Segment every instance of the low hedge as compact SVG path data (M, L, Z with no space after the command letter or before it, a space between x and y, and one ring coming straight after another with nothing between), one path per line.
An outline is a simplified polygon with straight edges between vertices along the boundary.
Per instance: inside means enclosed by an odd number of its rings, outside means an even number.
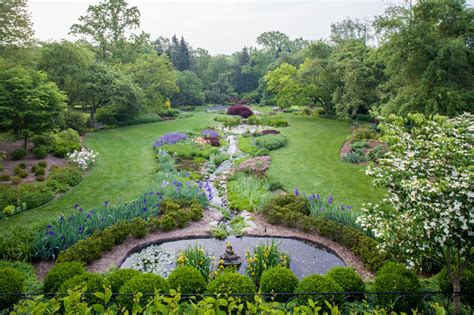
M109 273L105 275L105 283L109 286L113 293L119 293L120 288L128 281L132 279L134 277L141 274L139 271L131 269L118 269L116 270L110 271Z
M276 267L265 270L262 274L260 281L260 292L271 293L291 293L295 290L298 285L298 279L296 275L288 268L282 267ZM287 302L290 296L279 295L274 297L274 300L280 302Z
M93 293L98 292L104 292L104 281L103 276L97 273L86 272L75 276L65 281L60 287L58 291L59 294L67 294L69 289L70 290L78 288L84 289L85 287L87 292ZM100 299L93 294L88 294L83 297L84 301L91 304L100 303L102 299Z
M189 266L184 266L176 268L169 276L168 281L171 289L175 289L183 294L199 294L204 292L206 288L206 282L203 276L200 271L193 267Z
M66 262L62 263L56 263L53 268L49 271L44 280L43 285L43 292L48 293L56 293L64 282L77 275L85 273L86 271L84 267L81 263L77 262Z
M299 283L294 293L322 292L343 292L342 288L338 285L336 281L330 277L316 274L305 277L300 283ZM325 300L331 303L331 304L341 302L344 296L340 295L325 295L317 296L307 295L303 295L297 298L298 303L303 304L308 304L308 299L312 299L319 304L323 305ZM328 311L327 307L324 307L323 310Z
M212 294L220 294L241 293L256 293L256 288L254 284L250 278L239 273L231 271L225 271L214 279L209 283L207 289L207 293ZM242 300L249 301L253 301L253 296L251 294L242 296Z
M351 267L341 267L337 266L332 268L328 271L327 275L336 281L341 287L344 292L364 292L365 288L364 282L360 275Z
M293 228L297 228L306 232L313 231L338 243L348 248L360 258L369 270L376 271L382 267L383 263L391 258L391 254L381 251L377 248L378 242L359 231L349 226L332 221L322 217L310 217L302 213L295 209L290 209L286 207L279 206L274 203L264 209L263 213L267 220L270 224L283 225Z
M10 267L0 268L0 293L5 293L7 294L0 294L0 313L2 313L1 311L9 307L20 300L22 296L20 295L11 295L7 293L18 293L24 292L24 280L23 276L21 272Z
M117 298L117 302L121 305L125 307L129 310L131 310L133 305L133 298L130 294L135 294L139 292L154 293L158 291L162 294L168 294L169 290L169 285L166 279L158 275L152 274L142 273L142 274L135 276L129 280L121 287L119 292L121 295ZM145 306L151 297L143 296L140 301L140 305Z

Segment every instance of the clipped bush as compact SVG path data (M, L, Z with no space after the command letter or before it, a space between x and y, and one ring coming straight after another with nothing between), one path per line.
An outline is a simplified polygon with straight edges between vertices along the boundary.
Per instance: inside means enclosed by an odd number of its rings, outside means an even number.
M260 279L260 292L265 293L292 293L296 288L298 284L298 279L296 275L288 268L284 267L274 267L264 271ZM290 296L282 295L278 295L274 297L274 301L282 302L286 302Z
M36 176L35 180L39 182L44 182L46 178L44 177L46 176L40 175L38 176Z
M309 276L300 281L295 291L296 293L319 292L343 292L342 288L338 285L336 281L330 277L321 275L314 274L314 275ZM342 295L326 295L315 296L311 295L304 295L297 298L298 302L301 304L306 304L310 298L319 305L324 306L323 309L326 309L324 301L326 300L331 303L336 303L342 301Z
M330 277L336 281L340 286L344 292L363 292L365 289L365 285L363 280L359 274L351 267L343 267L335 266L337 267L332 267L326 275Z
M35 176L44 176L45 174L45 169L43 168L37 167L34 172Z
M247 118L253 115L253 114L252 110L248 107L243 105L234 105L230 107L229 107L227 111L227 113L228 115L239 116L243 118Z
M28 172L22 167L20 166L22 165L17 165L14 169L14 174L20 177L21 178L26 178L28 176Z
M415 273L409 270L403 265L391 262L387 262L377 273L374 283L372 287L372 291L377 292L414 292L419 291L420 287L419 281ZM377 295L375 299L378 306L390 308L394 311L398 312L403 311L408 311L416 308L420 297L415 294L411 294L400 299L399 299L397 295Z
M23 287L25 293L36 293L41 292L42 284L38 281L35 267L31 264L25 262L19 261L4 261L0 260L0 269L8 267L12 268L18 271L22 274L23 280Z
M254 142L257 147L271 151L271 150L275 150L282 147L286 145L287 141L287 138L283 135L279 134L281 135L267 135L256 138Z
M135 294L139 292L146 293L155 293L155 291L159 291L163 294L168 294L169 289L169 285L167 281L162 277L158 275L146 273L142 273L142 274L135 276L129 280L120 288L119 293L123 294L125 295L121 295L117 298L117 302L122 306L125 307L129 310L131 310L133 303L133 297L128 294ZM147 296L143 296L140 301L140 305L145 306L151 297Z
M0 268L0 292L5 294L0 294L0 311L1 311L9 307L21 299L23 297L20 295L10 295L7 293L19 293L24 292L24 279L22 273L10 267Z
M175 289L183 294L198 294L203 293L206 288L206 282L202 274L198 270L193 267L189 266L177 267L169 276L168 281L171 289Z
M25 158L27 153L25 149L21 148L14 150L11 154L11 159L14 161L21 160Z
M113 237L115 245L121 244L131 233L132 227L128 221L122 220L105 229L105 231L110 231Z
M148 226L148 222L142 218L138 217L136 217L132 219L131 224L133 227L131 230L132 235L136 238L142 238L147 234L149 230Z
M207 293L212 294L220 294L241 293L256 293L256 288L254 284L250 278L239 273L232 271L225 271L214 279L209 283L207 289ZM248 301L252 301L254 297L250 294L249 295L243 296L242 299Z
M53 191L58 192L64 192L68 191L70 187L73 187L79 184L82 179L82 173L80 169L76 167L72 166L68 166L64 167L53 167L48 177L47 184Z
M110 286L111 289L113 293L118 293L121 287L128 281L134 277L141 274L139 271L131 269L119 269L109 272L106 276L105 281L106 285Z
M9 181L10 179L10 175L6 172L4 172L0 174L0 181Z
M82 263L76 262L65 262L61 263L56 263L46 276L43 283L43 292L48 293L54 293L58 292L61 285L68 280L76 275L80 275L86 272L86 271Z
M41 146L35 147L33 149L33 154L36 159L42 159L46 157L49 153L49 147L48 147L44 145L39 145Z
M156 221L155 226L159 229L163 231L170 231L176 228L177 225L175 220L172 214L171 213L167 213L163 215Z
M14 185L18 185L22 182L22 178L18 176L15 176L11 177L11 183Z
M30 209L38 207L50 201L54 198L54 194L49 188L48 186L43 183L27 183L18 187L18 193L20 197L21 202L26 204L27 209Z
M87 287L86 292L89 293L104 292L104 280L102 276L97 273L86 272L75 276L65 281L59 288L58 293L63 294L67 294L69 289L70 290L77 288L82 288ZM88 294L83 296L84 301L93 304L102 302L102 301L93 294Z
M47 162L45 161L39 161L38 163L38 167L46 168L47 166Z

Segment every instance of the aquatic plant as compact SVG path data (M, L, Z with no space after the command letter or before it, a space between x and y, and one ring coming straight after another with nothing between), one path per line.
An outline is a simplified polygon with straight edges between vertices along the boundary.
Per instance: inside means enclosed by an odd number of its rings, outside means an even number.
M279 250L278 245L273 239L270 244L259 244L253 249L253 253L251 255L249 250L246 250L246 255L245 253L247 263L246 274L250 277L257 287L259 287L260 278L264 271L270 268L280 266L289 268L290 262L290 257L283 251Z
M194 246L189 246L183 251L179 255L177 262L177 267L190 266L198 270L202 275L208 283L211 274L215 265L215 258L204 250L202 247L197 244L192 245Z

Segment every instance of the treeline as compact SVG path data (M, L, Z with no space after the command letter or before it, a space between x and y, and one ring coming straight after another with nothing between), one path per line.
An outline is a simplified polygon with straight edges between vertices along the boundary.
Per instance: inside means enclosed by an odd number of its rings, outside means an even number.
M246 99L254 103L284 107L297 106L314 106L323 108L326 114L343 118L366 118L371 110L375 109L385 114L416 112L427 114L439 113L452 116L465 111L471 111L474 97L473 44L473 9L461 0L423 0L412 6L391 6L372 23L348 19L332 25L330 40L310 42L301 38L293 39L280 32L265 32L256 39L260 48L246 47L231 55L211 56L205 49L192 47L183 37L151 39L149 34L140 31L140 13L137 7L130 6L123 0L106 0L89 8L70 29L70 33L79 37L75 43L67 41L39 43L34 40L25 0L14 0L0 3L0 98L1 124L3 129L14 129L19 118L12 114L22 108L31 109L30 96L16 95L12 91L36 91L37 106L49 110L48 127L65 108L87 113L90 127L97 121L110 124L137 118L159 115L173 106L232 103L238 99Z

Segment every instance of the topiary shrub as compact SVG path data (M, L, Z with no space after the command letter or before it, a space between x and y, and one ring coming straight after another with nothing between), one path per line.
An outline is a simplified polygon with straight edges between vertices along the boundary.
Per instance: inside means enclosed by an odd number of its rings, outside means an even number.
M159 229L163 231L170 231L176 228L176 226L177 226L173 216L171 213L167 213L163 215L159 218L159 219L155 221L155 226Z
M332 267L326 275L330 277L336 281L340 286L344 292L363 292L365 289L365 285L363 280L357 272L353 268L349 267L340 267ZM364 297L361 295L355 295L352 297Z
M44 176L45 174L45 169L43 168L36 167L34 171L35 176Z
M121 244L131 233L132 228L129 222L124 220L120 220L122 221L119 221L113 225L105 229L104 231L110 231L113 237L115 245Z
M4 172L0 174L0 181L9 181L10 179L10 175L6 172Z
M234 105L229 108L228 107L227 113L228 115L239 116L243 118L247 118L253 115L253 114L252 110L248 107L243 105Z
M148 222L142 218L138 217L136 217L132 219L131 224L133 227L131 230L131 234L136 238L143 238L148 232L149 231Z
M25 149L21 148L14 150L11 154L11 159L14 161L21 160L25 158L27 153Z
M24 292L24 279L22 273L10 267L0 268L0 293L18 293ZM0 294L0 312L5 309L9 307L21 299L23 297L20 295L16 295Z
M206 288L206 282L204 278L200 272L196 268L189 266L177 267L168 277L168 281L171 289L179 290L183 294L199 294L204 292Z
M419 291L420 287L419 281L415 273L409 270L403 265L392 262L388 262L378 271L371 291L378 292L414 292ZM420 297L415 294L409 294L411 295L404 296L400 298L396 295L377 295L375 298L377 305L383 307L392 308L393 311L398 312L402 311L407 312L416 308Z
M212 294L219 294L242 293L256 293L256 288L254 284L250 278L239 273L232 271L225 271L214 279L209 283L207 289L207 293ZM249 294L250 295L243 296L241 300L252 301L253 299L253 295Z
M336 281L330 277L326 276L320 275L315 274L304 278L298 285L295 291L296 293L319 292L343 292L342 288L338 285ZM322 307L324 311L328 309L324 302L325 300L333 304L341 301L343 297L342 295L303 295L297 298L297 299L300 304L306 304L310 298L316 303Z
M118 304L131 310L133 305L133 298L132 293L134 295L139 292L144 293L150 293L154 294L156 290L164 294L168 294L169 289L169 285L167 281L162 277L158 275L146 273L141 274L136 276L127 281L120 289L119 292L121 295L117 299ZM151 296L143 296L140 301L140 305L144 306L147 304L148 300L152 298Z
M48 147L44 145L40 145L40 146L33 148L33 154L36 159L41 159L46 157L49 153L49 149Z
M283 267L274 267L264 271L260 279L260 291L263 293L270 293L274 292L283 293L293 293L298 284L298 279L294 273L290 269ZM287 302L290 296L283 295L275 296L274 300L280 302Z
M131 269L119 269L112 271L107 274L105 280L106 285L110 286L110 290L111 289L113 293L118 293L121 287L128 281L134 277L141 274L139 271Z
M85 292L89 293L104 292L104 281L103 277L99 274L95 273L86 272L75 276L65 281L59 288L58 293L63 294L67 294L69 289L70 290L77 288L77 287L82 288L86 287L87 288ZM100 302L102 301L93 294L88 294L83 296L84 300L90 304L102 303Z
M56 263L46 276L43 283L43 292L48 293L56 293L64 282L73 277L82 274L86 272L85 268L81 263L77 262L65 262L61 263Z

